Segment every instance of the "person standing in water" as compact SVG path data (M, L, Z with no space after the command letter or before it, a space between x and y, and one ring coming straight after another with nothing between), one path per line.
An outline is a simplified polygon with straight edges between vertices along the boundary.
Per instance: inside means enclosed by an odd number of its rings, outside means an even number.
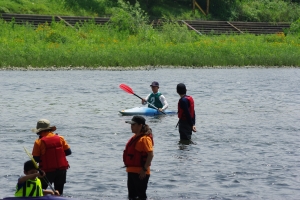
M181 83L180 82L177 86L177 93L179 94L180 98L178 102L178 116L179 120L177 126L178 124L179 128L180 140L191 140L192 132L196 132L195 120L196 118L194 107L194 101L192 97L193 96L190 96L186 95L186 88L185 84Z
M168 108L168 104L166 98L158 91L159 89L159 83L155 81L154 80L150 86L152 90L152 94L151 92L146 98L142 99L142 103L144 106L148 102L153 105L157 108L160 110L158 111L163 111L167 109ZM153 108L152 106L148 104L148 107Z
M58 190L61 195L63 194L64 185L66 182L66 177L67 169L69 168L69 164L65 156L71 155L71 151L70 147L63 137L55 133L56 127L54 126L50 126L50 121L46 119L40 119L37 123L36 128L31 130L36 133L39 137L35 142L32 153L33 157L43 171L45 171L47 179L49 180L50 184L54 183L55 190ZM45 189L49 186L42 178L42 188Z
M146 119L141 116L133 116L132 120L124 122L131 124L131 130L134 134L127 143L125 149L123 153L123 161L126 167L126 171L128 176L127 182L128 192L128 196L129 200L138 199L142 200L147 199L146 191L148 183L150 176L150 168L151 162L154 156L153 151L154 142L151 128L145 123Z

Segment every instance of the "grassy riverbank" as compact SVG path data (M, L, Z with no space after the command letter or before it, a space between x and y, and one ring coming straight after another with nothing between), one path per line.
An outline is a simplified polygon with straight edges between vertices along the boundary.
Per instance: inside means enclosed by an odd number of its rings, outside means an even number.
M297 20L300 14L300 0L210 0L209 5L209 14L202 13L196 6L195 13L192 12L192 0L126 0L126 2L130 2L132 6L137 2L139 2L141 9L147 13L152 18L168 18L185 20L190 19L240 21L288 22L290 22ZM108 16L112 15L115 8L118 7L120 0L0 0L0 13L38 14L70 16L91 16L96 17ZM196 0L206 13L207 1L203 0Z
M101 67L118 66L122 67L137 66L193 66L197 67L232 66L300 66L300 19L292 24L291 29L281 33L257 36L248 34L238 35L200 35L193 31L188 30L186 26L182 26L169 19L164 20L161 30L154 29L149 23L149 17L139 4L132 5L120 0L117 7L111 9L112 16L109 24L102 26L97 25L92 22L88 22L82 25L77 24L74 28L67 26L63 23L40 24L37 28L29 24L23 25L18 25L13 22L7 22L0 20L0 68L12 66L17 67L34 67L38 68L57 67Z
M300 37L297 35L279 33L274 35L264 35L260 36L250 35L232 35L210 36L200 35L176 24L166 23L160 32L146 25L137 29L137 33L131 34L127 31L117 31L115 27L109 26L99 26L92 23L87 23L83 26L76 29L68 27L60 23L53 23L49 25L41 25L37 28L27 25L17 25L13 23L0 22L0 65L2 68L7 66L24 67L47 67L54 66L58 67L75 66L97 67L120 66L124 67L133 66L156 66L160 65L185 66L294 66L300 66Z

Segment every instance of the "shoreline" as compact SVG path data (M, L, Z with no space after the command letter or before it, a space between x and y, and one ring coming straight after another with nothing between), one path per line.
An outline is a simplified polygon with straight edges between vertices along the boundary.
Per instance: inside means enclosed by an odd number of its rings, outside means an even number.
M30 67L0 67L0 71L74 71L72 70L77 71L83 70L90 71L131 71L142 70L146 70L169 69L237 69L242 68L246 69L257 68L300 68L300 66L197 66L148 66L126 67L100 67L102 66L96 67L87 67L83 66L77 67L70 66L66 67L59 67L55 66L47 67L34 67L28 66Z

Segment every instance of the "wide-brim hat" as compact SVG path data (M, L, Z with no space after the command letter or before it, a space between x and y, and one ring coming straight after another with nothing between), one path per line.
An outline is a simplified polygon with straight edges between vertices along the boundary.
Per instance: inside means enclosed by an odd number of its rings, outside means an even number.
M54 126L50 126L50 121L46 119L40 119L37 123L36 128L34 128L33 127L32 132L37 133L38 133L42 131L49 130L55 131L56 129L56 127Z

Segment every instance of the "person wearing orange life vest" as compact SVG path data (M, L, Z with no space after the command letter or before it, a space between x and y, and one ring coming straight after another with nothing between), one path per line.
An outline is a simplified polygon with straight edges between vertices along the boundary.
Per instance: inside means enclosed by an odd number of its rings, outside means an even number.
M39 137L35 141L32 153L34 160L39 163L39 166L41 170L45 171L47 180L48 179L51 185L53 182L55 190L58 190L61 195L63 194L64 185L66 182L66 173L69 166L66 156L71 155L71 151L70 147L66 141L65 141L64 137L54 133L56 126L50 126L50 121L46 119L40 119L37 123L36 128L31 130L36 133ZM45 189L49 186L42 178L42 188Z
M180 140L191 140L191 138L192 132L196 132L195 120L196 118L194 107L194 101L192 97L187 95L186 94L186 88L185 84L181 83L180 82L177 86L177 92L180 96L180 98L178 102L178 116L179 120L178 122L179 128Z
M145 123L146 119L141 116L133 116L132 120L124 122L131 124L131 129L134 134L131 138L127 143L125 149L123 153L123 160L126 167L126 171L128 176L127 182L128 192L128 199L147 199L146 191L148 183L150 176L150 168L151 162L154 156L153 151L154 142L151 128Z

